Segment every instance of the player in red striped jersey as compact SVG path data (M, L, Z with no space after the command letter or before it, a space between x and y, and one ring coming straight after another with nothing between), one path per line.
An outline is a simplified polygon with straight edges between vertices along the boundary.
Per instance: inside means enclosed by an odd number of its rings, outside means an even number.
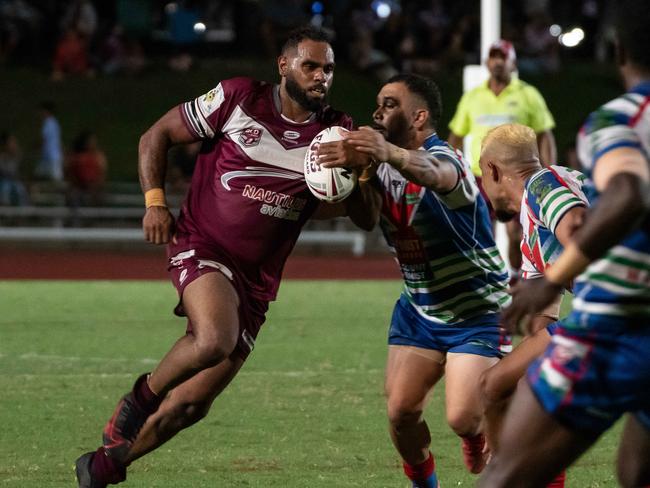
M540 279L525 281L514 289L512 305L504 313L504 324L511 328L527 315L544 308L564 286L575 280L571 314L559 323L549 346L528 368L525 381L520 382L501 430L499 448L478 485L487 488L542 487L560 471L573 463L625 414L626 418L618 452L618 481L624 488L650 485L650 306L650 224L650 176L648 154L650 144L650 50L650 4L645 0L619 0L616 4L615 24L617 60L627 92L592 111L579 133L577 146L582 169L592 179L596 201L568 245Z
M534 130L519 124L506 124L493 129L485 137L479 162L483 173L483 185L499 220L507 221L518 216L523 230L521 245L523 279L537 279L543 276L544 270L557 258L575 230L581 225L589 201L582 187L586 179L581 173L558 166L543 167L539 158L539 152ZM558 320L562 295L558 294L554 302L532 318L527 337L515 350L481 375L481 385L485 411L487 439L492 452L498 451L498 437L506 410L519 381L532 361L542 353L550 342L554 322ZM563 488L565 476L563 471L548 487Z

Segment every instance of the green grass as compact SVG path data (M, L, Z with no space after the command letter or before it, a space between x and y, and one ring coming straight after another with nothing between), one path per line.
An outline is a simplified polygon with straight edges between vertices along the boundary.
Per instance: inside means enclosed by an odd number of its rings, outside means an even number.
M194 488L218 486L239 487L406 487L398 462L386 432L382 387L387 322L399 289L398 282L327 282L289 281L283 284L278 302L273 304L253 355L237 379L216 402L209 417L132 466L126 487ZM170 285L162 282L0 282L0 392L0 486L10 488L74 487L72 465L77 455L98 445L103 426L120 395L126 391L138 373L150 369L183 330L185 322L170 315L177 296ZM473 486L475 478L463 469L458 440L444 423L442 387L436 390L427 414L432 433L439 474L444 487ZM609 433L570 471L569 486L583 488L614 487L613 462L619 428Z

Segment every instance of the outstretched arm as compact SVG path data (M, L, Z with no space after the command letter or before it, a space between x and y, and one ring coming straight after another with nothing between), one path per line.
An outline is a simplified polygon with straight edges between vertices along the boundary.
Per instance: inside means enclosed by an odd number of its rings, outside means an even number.
M145 198L146 210L143 220L143 228L145 240L157 244L164 244L168 242L173 231L174 219L167 206L164 194L164 189L167 160L167 151L172 145L194 142L195 138L188 130L183 121L178 107L174 107L153 124L140 138L138 167L140 182Z
M601 257L612 247L637 227L650 210L650 170L645 156L637 149L622 147L611 151L601 157L595 168L593 179L597 189L602 192L596 204L588 213L584 224L575 234L574 242L567 247L566 251L572 251L565 257L560 257L547 273L547 279L562 284L566 284L584 270L587 264ZM569 265L569 254L580 254L579 260L584 266Z
M350 146L356 151L367 155L375 161L388 163L396 169L408 180L437 192L443 193L453 190L458 182L459 174L455 166L449 162L439 160L429 153L421 150L407 150L388 142L381 133L368 127L361 127L359 130L346 134L345 143ZM350 166L350 162L343 159L331 159L324 157L320 162L326 167L337 167Z

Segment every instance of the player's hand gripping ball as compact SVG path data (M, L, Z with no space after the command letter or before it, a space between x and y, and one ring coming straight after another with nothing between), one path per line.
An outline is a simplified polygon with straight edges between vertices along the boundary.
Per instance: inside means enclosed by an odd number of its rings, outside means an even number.
M346 168L324 168L318 162L317 152L321 143L342 140L344 132L349 132L345 128L338 126L333 126L323 130L317 134L310 144L304 159L304 174L305 180L310 191L320 200L332 203L338 202L349 196L353 191L357 181L357 176L354 171Z

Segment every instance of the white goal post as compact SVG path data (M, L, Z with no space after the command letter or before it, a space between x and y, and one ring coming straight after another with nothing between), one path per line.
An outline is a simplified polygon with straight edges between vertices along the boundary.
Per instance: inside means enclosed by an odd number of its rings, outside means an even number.
M487 60L489 47L492 43L500 39L501 33L501 0L481 0L481 36L480 65L468 65L464 67L463 74L463 92L469 91L487 80L489 74L485 65L486 58ZM497 222L495 226L495 238L497 246L505 262L509 265L508 252L508 238L506 232L505 224ZM468 160L472 161L471 146L471 136L467 135L464 139L463 150L465 155Z

